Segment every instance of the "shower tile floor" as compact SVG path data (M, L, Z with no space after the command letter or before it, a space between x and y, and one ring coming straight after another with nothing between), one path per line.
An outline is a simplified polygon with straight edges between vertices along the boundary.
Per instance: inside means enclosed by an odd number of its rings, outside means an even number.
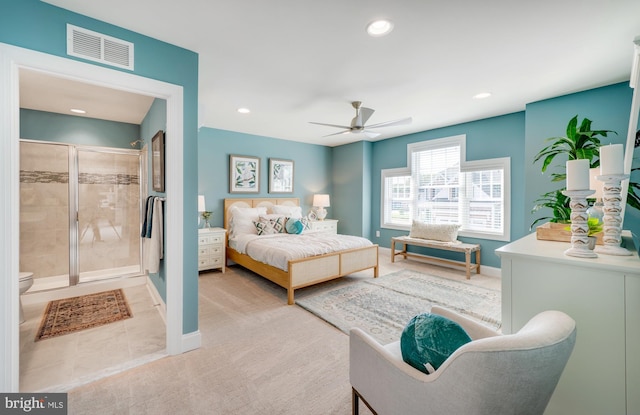
M163 357L166 346L166 326L154 301L145 284L123 289L134 317L106 325L36 342L34 340L47 303L26 304L23 306L25 321L20 327L20 392L61 392L108 374L117 372L128 366Z

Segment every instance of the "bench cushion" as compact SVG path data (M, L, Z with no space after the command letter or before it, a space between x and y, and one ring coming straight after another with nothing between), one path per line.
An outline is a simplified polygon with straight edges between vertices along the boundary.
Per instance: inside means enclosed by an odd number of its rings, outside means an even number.
M457 240L458 230L461 225L455 224L428 224L413 220L409 236L409 237L423 239L447 242L452 242Z

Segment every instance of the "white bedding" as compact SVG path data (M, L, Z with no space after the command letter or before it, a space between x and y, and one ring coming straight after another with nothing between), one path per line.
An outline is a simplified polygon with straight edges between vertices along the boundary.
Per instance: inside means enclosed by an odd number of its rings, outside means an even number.
M300 234L289 234L283 233L268 235L260 235L248 234L238 235L229 241L231 247L241 253L249 255L254 259L286 271L290 260L298 259L335 252L347 249L364 247L373 245L371 241L361 237L321 232L307 232Z

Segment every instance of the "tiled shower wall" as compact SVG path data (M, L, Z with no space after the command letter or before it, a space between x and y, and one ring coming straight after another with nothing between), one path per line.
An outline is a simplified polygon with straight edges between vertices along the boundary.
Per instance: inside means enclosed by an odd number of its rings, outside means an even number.
M78 150L79 177L78 250L81 281L83 273L140 265L140 214L139 159L136 154L121 154ZM21 142L20 179L20 270L33 272L35 278L65 275L69 274L69 152L68 146L42 143Z

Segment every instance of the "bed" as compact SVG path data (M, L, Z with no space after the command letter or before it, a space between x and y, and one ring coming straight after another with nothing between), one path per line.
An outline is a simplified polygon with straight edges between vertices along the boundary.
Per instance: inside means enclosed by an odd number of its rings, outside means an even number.
M315 254L301 258L286 259L286 264L271 265L251 257L245 250L246 246L242 240L243 234L236 222L231 224L233 213L238 217L239 212L250 212L255 213L255 209L268 212L266 216L273 215L272 210L288 207L294 208L299 206L299 198L241 198L241 199L224 199L224 226L229 232L226 250L226 258L252 271L286 289L287 293L287 301L289 305L294 304L294 291L299 288L305 287L338 278L356 272L369 269L373 269L373 277L378 278L378 246L365 239L346 235L340 236L333 235L331 239L342 239L357 243L356 238L360 240L358 245L354 247L341 247L330 252ZM266 235L277 239L288 237L293 238L306 236L304 246L308 245L308 240L313 232L304 232L300 235ZM249 239L257 240L264 237L249 236ZM275 239L271 239L270 245L278 245ZM243 248L238 248L241 243Z

